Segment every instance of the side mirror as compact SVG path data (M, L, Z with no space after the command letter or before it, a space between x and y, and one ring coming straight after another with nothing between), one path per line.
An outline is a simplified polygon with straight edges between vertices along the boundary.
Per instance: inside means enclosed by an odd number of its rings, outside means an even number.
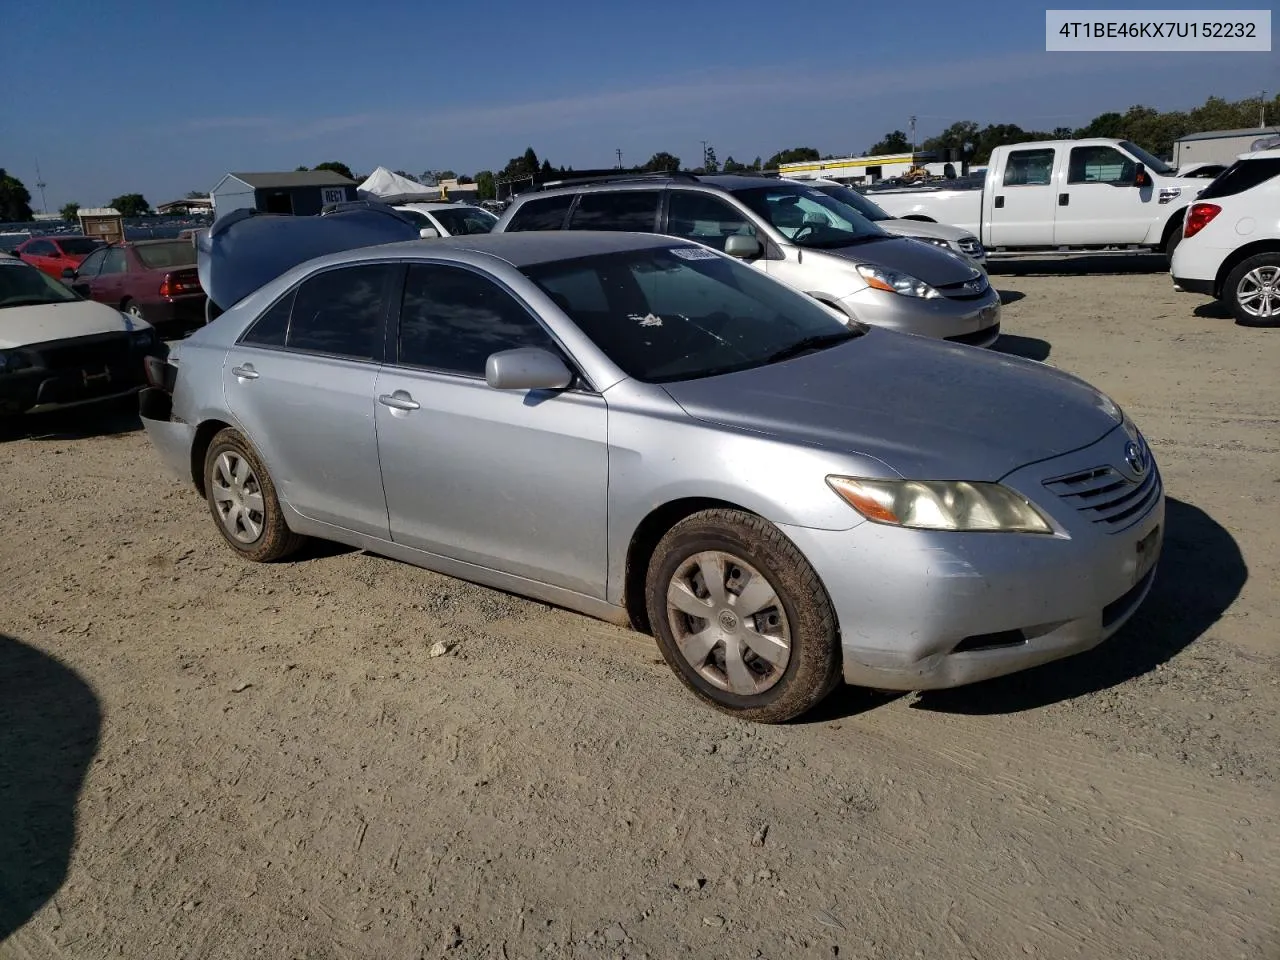
M574 376L561 358L547 350L535 347L524 347L497 352L488 357L486 363L486 381L490 387L503 390L558 390L566 388L573 382Z
M73 280L76 275L76 271L71 268L64 268L61 272L61 276L63 280Z
M761 246L758 240L754 237L742 235L733 235L726 238L725 251L729 256L742 259L749 259L759 255L761 251Z
M1144 187L1151 185L1151 180L1146 171L1145 166L1141 163L1136 164L1134 179L1134 185L1138 187Z
M439 231L431 227L424 227L420 229L419 234L420 238L425 239L431 239L440 237Z

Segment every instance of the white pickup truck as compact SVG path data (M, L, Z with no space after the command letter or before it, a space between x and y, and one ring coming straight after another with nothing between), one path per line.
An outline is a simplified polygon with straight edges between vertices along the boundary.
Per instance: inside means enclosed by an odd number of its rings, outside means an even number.
M1119 249L1138 251L1162 250L1170 255L1180 240L1186 208L1209 183L1205 179L1180 178L1172 167L1129 141L1097 138L1091 139L1033 142L998 147L994 149L984 177L965 188L908 188L867 191L877 204L894 217L949 224L973 232L990 254L1012 254L1039 251L1080 252Z

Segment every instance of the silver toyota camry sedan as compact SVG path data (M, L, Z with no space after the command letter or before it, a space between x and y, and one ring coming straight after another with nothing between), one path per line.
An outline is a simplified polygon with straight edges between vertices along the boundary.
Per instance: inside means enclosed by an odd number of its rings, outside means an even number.
M674 673L704 701L747 720L783 722L815 706L840 681L895 691L949 687L1010 673L1089 649L1111 635L1133 614L1151 587L1162 539L1164 501L1160 477L1141 433L1107 397L1080 380L1046 366L974 348L860 325L720 252L670 237L620 233L536 232L352 247L285 268L153 365L141 405L147 432L162 457L204 497L221 538L248 561L280 561L308 537L324 538L652 632ZM219 269L234 277L235 251L229 247Z

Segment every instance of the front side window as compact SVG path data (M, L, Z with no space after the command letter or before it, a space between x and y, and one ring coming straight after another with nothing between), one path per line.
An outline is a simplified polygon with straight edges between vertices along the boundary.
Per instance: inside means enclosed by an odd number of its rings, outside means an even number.
M558 230L563 227L566 216L574 198L571 193L557 196L532 199L523 204L515 213L505 228L506 232Z
M887 238L886 233L856 210L814 188L790 184L776 184L772 186L735 190L733 195L797 246L820 249L831 249Z
M652 190L610 191L589 192L582 194L573 212L570 223L570 229L636 232L654 232L661 192Z
M519 302L493 281L463 268L419 263L408 268L400 316L397 356L401 364L467 376L484 377L487 358L495 352L527 346L557 349L551 337Z
M1068 184L1096 183L1114 185L1133 185L1136 174L1136 164L1131 158L1112 147L1103 145L1073 147L1069 154L1068 175Z
M801 352L829 347L862 334L867 329L857 324L846 325L811 299L766 277L750 267L695 245L673 245L606 254L530 266L522 269L619 368L638 381L661 383L712 376L780 361Z
M1265 157L1238 161L1221 174L1201 192L1199 199L1204 200L1231 196L1240 194L1280 175L1280 157Z
M1007 187L1014 186L1047 185L1051 183L1056 151L1051 148L1012 151L1008 153L1004 172L1003 185Z
M667 234L692 240L724 251L729 236L739 235L756 237L758 231L741 212L721 199L701 192L675 189L669 192Z
M388 281L395 267L388 264L363 264L326 271L308 278L299 286L290 316L286 341L286 348L358 360L370 360L381 354L380 341Z
M15 260L0 260L0 308L72 302L81 299L68 288L33 266Z
M79 279L88 279L96 276L102 265L105 259L107 252L106 248L100 248L86 257L76 269L76 274Z

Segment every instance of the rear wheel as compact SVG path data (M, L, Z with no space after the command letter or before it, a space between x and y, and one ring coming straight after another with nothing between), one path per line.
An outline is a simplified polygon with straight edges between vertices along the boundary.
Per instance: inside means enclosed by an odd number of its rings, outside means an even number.
M1164 252L1171 266L1174 253L1177 247L1183 239L1183 225L1181 220L1170 232L1165 241L1164 248Z
M790 720L810 710L826 696L839 679L840 657L833 610L818 577L794 544L769 522L742 511L719 509L696 513L674 526L659 542L649 565L646 602L649 617L666 663L696 695L722 711L752 721L774 723Z
M257 562L270 562L283 559L296 551L305 539L289 529L285 522L272 480L253 448L238 431L227 427L215 436L206 454L204 470L205 491L211 514L220 532L229 545L245 558Z
M142 309L136 301L128 301L123 308L127 315L136 320L145 322L146 320Z
M1237 265L1228 275L1224 284L1222 297L1240 325L1260 327L1280 327L1280 252L1267 252L1249 258Z

